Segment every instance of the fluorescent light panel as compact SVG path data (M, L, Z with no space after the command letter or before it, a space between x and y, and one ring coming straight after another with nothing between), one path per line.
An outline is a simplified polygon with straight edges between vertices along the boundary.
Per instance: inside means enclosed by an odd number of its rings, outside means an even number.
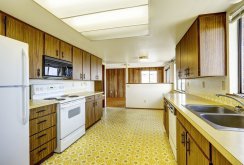
M126 27L110 29L94 31L87 32L83 32L82 35L83 35L87 38L91 40L104 40L109 39L122 38L131 37L140 36L144 36L149 34L148 27L148 25L140 25L136 26Z
M148 6L146 5L147 6L142 6L138 7L116 10L105 12L100 13L92 14L76 17L65 19L63 19L63 21L75 29L80 32L89 31L99 30L103 29L119 27L135 25L144 24L148 24Z
M148 0L34 0L34 1L47 10L59 18L63 18L70 17L87 14L95 13L105 11L118 9L131 7L135 6L146 5L148 4Z
M148 25L149 21L148 14L148 0L33 0L38 4L62 20L70 26L88 38L92 40L97 40L128 37L144 35L148 35Z

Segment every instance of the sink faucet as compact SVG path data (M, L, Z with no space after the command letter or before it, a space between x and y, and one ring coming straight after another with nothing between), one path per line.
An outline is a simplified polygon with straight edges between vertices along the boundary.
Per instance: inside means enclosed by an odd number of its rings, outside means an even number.
M221 97L219 96L230 98L236 101L240 104L239 106L235 106L234 110L238 112L244 112L244 102L239 100L236 98L232 96L221 94L216 94L217 97Z

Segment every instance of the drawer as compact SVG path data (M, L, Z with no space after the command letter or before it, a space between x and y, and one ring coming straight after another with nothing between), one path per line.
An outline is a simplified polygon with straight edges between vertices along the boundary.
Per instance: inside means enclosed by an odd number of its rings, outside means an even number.
M46 157L50 154L53 153L53 152L56 148L56 139L53 140L47 143L36 149L30 153L30 164L32 165L37 163L42 160L42 159Z
M30 151L31 151L46 143L51 140L55 138L56 138L56 126L52 127L48 129L38 133L30 137Z
M93 96L89 96L87 97L86 98L86 102L93 101L94 101L95 97Z
M99 94L95 95L95 100L102 99L103 98L103 94Z
M52 104L54 105L50 105L37 108L33 109L30 110L30 120L33 119L40 117L56 112L56 104Z
M56 113L52 113L54 114L50 114L50 115L35 119L30 121L30 136L40 132L55 125L56 125Z

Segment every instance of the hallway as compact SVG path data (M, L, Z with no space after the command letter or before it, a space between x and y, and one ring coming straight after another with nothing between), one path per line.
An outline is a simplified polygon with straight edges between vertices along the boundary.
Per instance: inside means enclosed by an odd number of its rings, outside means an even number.
M101 165L115 165L136 164L140 165L144 164L151 165L164 165L176 164L176 163L163 127L163 111L155 110L138 110L113 108L107 108L104 112L103 118L91 128L87 130L86 134L69 148L61 154L56 154L42 164L47 165L74 165L86 165L90 164Z

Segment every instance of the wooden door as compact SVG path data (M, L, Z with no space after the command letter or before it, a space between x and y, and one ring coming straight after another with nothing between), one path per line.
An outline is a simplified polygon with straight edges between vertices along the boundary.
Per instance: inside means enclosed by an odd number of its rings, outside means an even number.
M177 78L181 78L182 73L181 66L181 44L180 46L181 42L179 42L176 46L176 72Z
M86 106L85 104L86 110L86 122L85 127L87 128L91 126L95 121L94 105L94 101L93 101L86 102Z
M4 14L0 12L0 35L5 35L5 15Z
M186 131L179 121L178 120L177 118L177 124L176 122L177 130L176 134L177 138L176 137L177 141L177 161L178 165L186 165L187 161L186 163L186 135L187 135Z
M97 74L97 57L93 55L91 55L91 80L97 80L98 76L97 78L98 75Z
M204 15L199 17L199 31L200 40L199 38L200 46L200 76L225 76L226 74L226 53L226 13L221 13L219 14L214 14Z
M79 48L73 47L73 79L76 80L82 80L83 78L83 60L82 56L83 58L82 52Z
M69 44L65 42L61 41L60 42L60 59L67 61L72 62L72 45Z
M192 25L189 30L188 33L188 42L187 40L188 50L187 49L188 56L187 60L188 66L188 71L189 73L188 78L193 78L198 77L199 73L198 65L199 57L199 49L198 44L199 46L198 37L198 20L196 20Z
M45 33L45 43L44 54L51 57L58 58L58 59L60 58L59 53L60 55L59 49L60 51L60 40Z
M108 98L125 98L125 83L126 85L125 78L125 69L107 69L106 72L106 83L107 87L106 94Z
M102 59L101 58L97 58L97 77L98 75L97 80L102 81Z
M188 59L187 56L188 58L187 53L187 34L185 34L181 41L181 45L180 43L181 49L181 69L182 73L181 78L187 78L187 74L188 62L187 64Z
M23 42L24 40L23 41L24 37L24 23L21 22L11 17L7 16L6 19L6 35L7 37L15 39Z
M84 51L82 52L83 56L83 62L82 60L83 64L83 80L91 80L91 76L90 78L91 72L91 58L90 54Z
M192 137L187 134L186 148L187 156L187 165L209 165L210 162L209 161L198 147L196 143L193 141Z
M34 79L37 78L41 78L42 76L42 60L44 45L44 34L43 32L28 25L25 25L24 28L24 42L28 43L29 45L29 76Z

